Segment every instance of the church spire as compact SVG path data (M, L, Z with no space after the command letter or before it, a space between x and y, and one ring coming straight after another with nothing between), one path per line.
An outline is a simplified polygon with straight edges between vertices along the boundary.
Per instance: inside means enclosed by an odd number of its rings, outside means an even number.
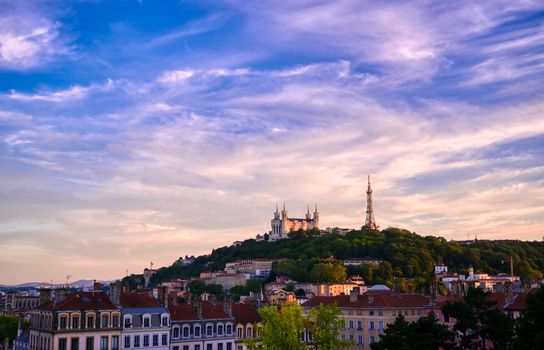
M368 175L368 179L367 200L367 205L366 214L365 225L362 227L368 229L372 229L374 230L378 228L378 227L375 222L374 215L373 205L372 194L372 190L370 180L370 175Z

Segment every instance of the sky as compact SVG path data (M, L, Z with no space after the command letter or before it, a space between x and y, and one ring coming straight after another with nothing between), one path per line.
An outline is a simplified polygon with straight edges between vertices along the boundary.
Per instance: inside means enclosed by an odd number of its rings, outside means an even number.
M322 227L360 228L364 221L367 174L372 178L376 222L381 227L401 227L420 234L457 238L542 240L544 235L544 5L543 1L265 1L158 1L140 0L34 1L0 0L0 284L39 281L63 282L66 277L108 279L141 272L152 261L156 267L169 265L180 256L209 253L213 249L269 231L275 204L285 202L290 216L302 217L308 204L318 203Z

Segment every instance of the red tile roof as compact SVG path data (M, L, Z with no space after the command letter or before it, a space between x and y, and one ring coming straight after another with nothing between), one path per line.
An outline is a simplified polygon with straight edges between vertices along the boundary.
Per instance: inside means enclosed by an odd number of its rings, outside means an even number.
M352 303L349 295L333 296L320 296L312 298L303 304L304 307L313 307L318 306L321 304L331 304L335 303L340 307L369 308L389 308L422 307L436 307L436 305L432 303L430 298L422 295L412 294L374 294L368 295L366 293L358 296L357 300Z
M198 320L196 313L195 306L191 304L180 304L172 305L171 303L168 307L172 321L187 320ZM223 319L232 317L223 311L223 304L219 303L214 303L205 301L201 303L202 313L202 319Z
M125 308L153 308L162 306L158 301L147 293L125 293L121 295L120 302L121 306Z
M111 302L108 296L103 292L75 292L67 295L66 299L59 302L48 302L40 306L41 309L56 310L94 310L117 309Z
M527 305L527 299L528 293L520 293L515 295L513 300L506 304L504 307L505 310L522 310L526 309Z
M237 323L246 323L250 322L253 323L260 322L261 318L259 313L254 307L249 304L243 303L232 303L232 313Z

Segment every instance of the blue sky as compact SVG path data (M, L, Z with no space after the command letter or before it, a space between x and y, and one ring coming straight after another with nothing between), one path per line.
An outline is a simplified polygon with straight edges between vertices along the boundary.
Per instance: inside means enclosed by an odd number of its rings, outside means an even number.
M480 238L542 240L544 219L544 4L540 1L293 1L4 1L0 1L0 233L2 282L12 283L33 280L63 280L65 276L112 278L140 271L152 261L157 265L167 265L180 255L205 253L214 248L267 231L276 202L285 202L291 215L301 217L308 203L318 202L323 226L360 227L364 220L364 195L367 174L372 174L378 225L406 227L412 231L460 240L475 234Z

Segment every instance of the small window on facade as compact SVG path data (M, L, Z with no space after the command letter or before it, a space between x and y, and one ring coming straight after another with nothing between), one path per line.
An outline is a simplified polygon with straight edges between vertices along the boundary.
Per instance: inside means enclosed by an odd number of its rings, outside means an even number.
M218 325L217 328L217 334L221 336L222 334L223 336L223 325Z
M230 324L226 326L226 333L227 335L231 335L232 333L232 324L231 326Z
M103 328L107 328L109 325L109 316L106 314L101 316L101 327Z
M208 325L206 329L206 333L209 337L210 336L213 334L213 326L209 325Z
M124 320L124 328L131 328L131 318L129 317L125 317Z
M93 315L89 315L87 316L86 327L89 328L94 328L94 317Z
M154 334L152 338L153 346L155 347L159 345L159 338L158 334Z
M167 316L163 316L162 319L162 326L168 326L168 318Z
M146 316L144 316L144 327L150 327L150 317Z
M112 327L119 327L119 315L113 315L112 320Z
M125 336L124 339L124 348L127 349L131 347L131 341L130 336Z
M162 334L162 345L164 346L168 345L168 334Z
M71 338L71 350L79 350L79 339L78 337L75 337Z
M72 328L74 329L78 329L79 327L79 316L72 316Z
M143 338L143 347L149 347L149 335L144 335Z
M140 346L140 336L138 335L137 334L134 338L134 346L135 348L139 348Z
M177 339L178 337L179 339L179 329L180 328L177 327L173 328L173 338Z
M66 329L67 327L67 318L66 316L62 316L60 317L59 328L62 329Z
M112 350L119 350L119 336L112 336Z
M58 343L59 349L60 350L67 350L67 340L66 338L62 338L60 339L59 340L59 345Z
M88 350L94 350L94 337L87 337L86 340L86 345L85 349Z
M108 338L107 336L103 336L101 337L100 348L102 350L108 350Z
M184 327L183 330L183 336L184 338L188 338L189 336L189 327Z

